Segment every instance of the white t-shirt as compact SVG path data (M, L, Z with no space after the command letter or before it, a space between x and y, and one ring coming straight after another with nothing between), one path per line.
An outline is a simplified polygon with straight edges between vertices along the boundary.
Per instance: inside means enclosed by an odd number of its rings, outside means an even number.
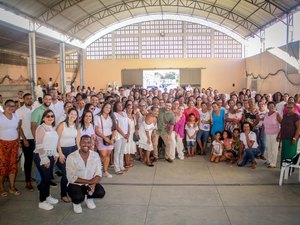
M31 113L32 113L34 109L32 106L32 109L29 108L24 105L23 106L16 110L16 114L20 121L21 119L22 121L22 129L27 140L28 139L34 139L31 130Z
M204 113L202 111L200 114L200 130L207 131L211 130L210 129L210 124L204 123L201 122L204 121L206 122L209 121L211 116L209 111L208 111Z
M252 148L257 148L258 146L256 134L252 131L251 130L249 134L249 138L252 142L253 140L254 142L252 146ZM240 139L243 143L245 147L245 148L249 148L247 142L246 137L244 132L240 134Z
M50 109L54 112L56 124L57 127L59 119L65 112L64 109L64 103L61 101L57 101L55 104L51 103L50 107L49 105L49 109Z
M121 116L121 114L115 112L114 114L119 127L123 132L125 134L129 133L128 132L129 120L126 113L124 112L123 111ZM117 131L116 137L115 139L117 140L121 138L123 136L118 132Z
M223 150L223 142L221 142L221 143L214 140L212 144L212 153L217 156L222 156Z
M96 107L95 108L93 115L94 116L96 116L99 112L100 114L101 109L100 111L100 108Z
M90 136L91 137L95 135L95 130L93 124L90 124L88 128L83 130L83 127L80 128L80 130L81 136L86 135Z
M14 113L11 120L6 117L1 111L0 114L0 140L8 140L6 141L16 140L18 137L18 131L17 131L19 120L18 118Z
M282 102L277 103L275 109L276 107L276 111L280 113L279 114L281 115L282 118L283 114L283 110L286 103L285 101L280 101Z
M200 129L198 127L197 125L193 126L188 126L188 124L185 125L186 134L189 134L187 135L186 136L186 141L194 141L196 140L196 136L193 138L192 139L187 136L189 135L191 136Z
M100 132L106 136L111 135L112 133L112 127L113 123L111 118L109 115L106 120L102 115L96 115L94 119L94 123L99 132ZM103 127L102 129L102 125L103 123ZM102 119L102 124L101 122Z

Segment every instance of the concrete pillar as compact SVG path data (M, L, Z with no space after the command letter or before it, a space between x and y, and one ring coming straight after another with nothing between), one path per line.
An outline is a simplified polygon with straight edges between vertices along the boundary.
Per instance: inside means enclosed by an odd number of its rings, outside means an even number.
M36 47L35 36L35 32L29 32L29 37L28 35L29 41L29 64L28 62L30 78L32 80L31 84L32 90L32 94L34 97L35 99L35 87L37 83L37 79L36 62Z
M288 14L286 18L286 52L289 53L289 43L293 41L293 25L294 27L293 20L293 13L289 14ZM288 64L286 61L286 66L285 70L286 74L285 85L285 92L288 92L288 78L287 80L288 72Z
M82 48L80 51L80 66L79 64L80 70L80 85L81 87L84 86L84 65L85 53L86 53L85 49Z
M63 42L61 42L59 46L60 48L60 72L61 88L61 93L65 93L66 79L65 61L65 43Z

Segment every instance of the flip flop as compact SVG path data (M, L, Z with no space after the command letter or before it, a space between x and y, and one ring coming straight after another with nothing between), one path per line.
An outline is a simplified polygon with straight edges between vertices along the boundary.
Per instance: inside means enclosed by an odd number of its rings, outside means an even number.
M15 195L13 196L18 196L22 193L18 190L17 189L13 190L9 190L9 193Z
M3 197L4 197L8 196L8 192L4 191L2 192L1 192L0 196Z

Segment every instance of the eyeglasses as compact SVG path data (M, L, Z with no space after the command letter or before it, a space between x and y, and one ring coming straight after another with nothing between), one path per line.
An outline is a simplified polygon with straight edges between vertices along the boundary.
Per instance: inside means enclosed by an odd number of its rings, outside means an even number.
M16 107L16 105L5 105L8 107Z
M287 107L287 109L293 109L295 107L289 107L291 106Z
M54 118L54 115L47 115L46 118Z
M90 108L90 110L95 110L95 108Z

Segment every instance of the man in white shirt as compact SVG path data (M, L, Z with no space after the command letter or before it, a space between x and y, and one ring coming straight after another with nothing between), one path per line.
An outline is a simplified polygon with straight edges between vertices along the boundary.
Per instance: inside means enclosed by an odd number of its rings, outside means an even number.
M66 170L68 182L68 193L73 203L73 209L75 213L82 213L81 203L85 200L86 204L89 209L93 209L97 208L92 198L103 198L105 194L105 189L101 186L100 182L102 175L102 166L100 158L98 153L90 150L91 146L91 137L87 135L83 135L80 140L80 149L75 151L68 156L66 162ZM86 201L85 196L87 196Z
M251 126L249 122L244 122L243 125L243 130L244 132L240 134L240 139L243 143L244 147L244 151L245 153L242 162L240 162L239 161L238 166L243 166L247 164L249 162L251 162L251 166L253 170L254 169L256 168L256 164L255 157L259 157L261 154L261 153L258 147L257 138L255 132L251 131Z
M25 188L30 191L33 191L33 187L31 183L31 176L33 157L33 152L35 149L35 143L34 138L31 131L31 113L33 112L34 108L32 107L33 103L32 96L30 93L26 93L23 97L23 99L24 105L18 109L16 110L16 114L19 119L19 125L21 140L22 149L24 154L25 161L24 164L25 178L26 184Z
M52 102L50 106L49 105L49 109L50 109L54 112L56 124L56 126L58 125L57 122L59 119L64 113L64 104L63 102L58 100L58 93L56 89L52 89L51 88L50 93L52 100Z
M91 98L91 103L95 108L93 115L95 116L96 115L100 112L100 108L98 108L99 100L97 96L98 95L92 95Z

